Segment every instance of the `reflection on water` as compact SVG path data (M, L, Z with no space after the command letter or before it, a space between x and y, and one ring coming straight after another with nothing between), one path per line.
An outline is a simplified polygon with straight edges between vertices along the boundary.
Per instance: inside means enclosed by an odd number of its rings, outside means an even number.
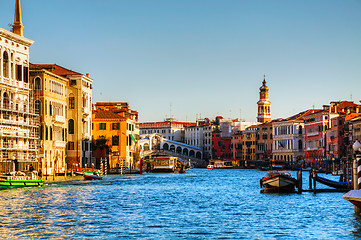
M361 220L353 215L353 206L342 198L343 193L324 193L315 195L311 193L295 194L260 194L259 179L266 173L253 170L212 170L193 169L185 174L151 174L128 176L108 176L103 181L91 182L75 181L68 185L50 185L40 188L10 190L0 191L0 215L1 219L0 236L5 237L39 239L43 238L118 239L239 239L245 238L254 239L353 239L361 236ZM306 176L303 183L307 183Z

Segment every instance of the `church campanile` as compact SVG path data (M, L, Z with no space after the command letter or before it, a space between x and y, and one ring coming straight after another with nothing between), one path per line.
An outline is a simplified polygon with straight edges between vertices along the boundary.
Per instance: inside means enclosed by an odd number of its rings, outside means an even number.
M268 122L271 121L271 103L269 100L269 89L266 85L265 77L264 75L264 79L260 88L260 99L257 103L258 107L258 111L257 122L262 123Z

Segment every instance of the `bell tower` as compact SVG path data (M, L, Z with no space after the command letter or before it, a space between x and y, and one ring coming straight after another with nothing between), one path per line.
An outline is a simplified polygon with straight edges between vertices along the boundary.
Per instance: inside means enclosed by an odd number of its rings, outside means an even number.
M13 28L13 33L17 34L18 35L23 36L23 29L24 27L22 23L21 7L20 0L16 0L15 7L15 14Z
M257 103L258 107L258 111L257 122L262 123L268 122L271 121L271 103L269 100L269 89L266 85L266 82L265 77L264 75L264 79L260 88L260 98L258 102Z

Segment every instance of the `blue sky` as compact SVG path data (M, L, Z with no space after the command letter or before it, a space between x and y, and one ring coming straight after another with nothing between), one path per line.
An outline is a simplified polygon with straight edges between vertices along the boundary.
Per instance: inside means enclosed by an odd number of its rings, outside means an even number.
M258 92L265 73L270 92L273 118L287 117L313 107L320 108L331 101L352 100L358 103L361 99L361 0L304 0L300 1L268 0L182 0L21 0L25 37L36 41L31 48L31 63L55 63L78 72L89 73L94 80L93 101L128 101L132 109L139 111L140 121L161 121L171 114L181 121L194 121L197 116L213 118L217 115L256 121ZM13 22L15 0L0 0L0 27L8 29L8 24Z

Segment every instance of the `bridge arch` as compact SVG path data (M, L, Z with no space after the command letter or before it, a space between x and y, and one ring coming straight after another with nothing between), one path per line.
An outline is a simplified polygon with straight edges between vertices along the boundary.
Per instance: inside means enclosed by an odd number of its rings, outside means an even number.
M165 150L169 150L169 146L168 143L164 143L163 146L164 151Z
M201 152L196 152L196 157L197 159L201 159L202 157L202 156Z
M170 147L170 151L175 152L175 146L172 144Z
M182 153L182 149L179 145L176 149L176 153L181 154Z
M195 157L195 151L194 150L190 150L189 153L190 158L191 157Z
M189 149L185 148L183 150L183 155L189 156L188 155L188 150Z

